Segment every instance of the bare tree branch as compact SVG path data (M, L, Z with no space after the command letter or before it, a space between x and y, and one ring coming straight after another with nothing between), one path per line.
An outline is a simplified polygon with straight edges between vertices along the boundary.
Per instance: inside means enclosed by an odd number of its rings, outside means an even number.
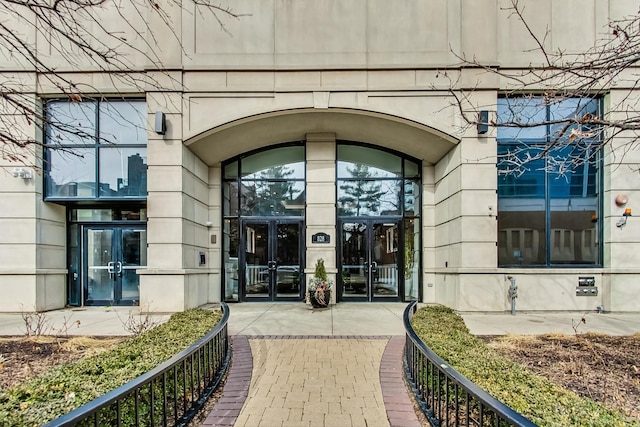
M113 84L113 88L127 87L129 92L145 93L150 88L164 90L166 86L146 71L161 72L172 83L176 83L163 63L158 36L160 32L171 35L181 46L181 35L176 32L177 24L169 11L170 7L187 14L181 0L91 0L4 0L0 8L0 55L16 67L4 73L0 82L0 155L3 159L15 162L30 162L35 148L43 143L33 134L33 123L42 134L47 127L59 131L83 136L83 131L68 125L49 121L37 104L36 94L42 93L39 88L50 87L49 92L59 97L66 97L73 102L81 102L86 99L100 99L100 89L77 80L71 72L103 73ZM226 19L238 19L243 15L210 0L191 0L198 13L211 13L224 32Z
M524 15L524 6L520 5L518 0L511 0L509 17L520 21L537 47L531 51L541 53L543 60L541 64L516 69L499 67L485 64L475 58L469 60L462 54L455 53L463 67L475 68L494 75L507 82L512 89L501 94L509 99L516 97L541 100L545 106L558 106L569 99L601 100L608 95L613 84L625 92L618 91L616 99L611 100L607 113L603 114L584 111L578 107L573 114L553 117L532 117L527 108L522 107L520 111L511 111L505 116L491 118L485 125L499 129L539 129L545 126L549 131L546 136L549 145L535 157L513 157L514 171L519 172L517 165L524 169L526 164L545 157L550 158L550 153L560 153L577 144L587 148L590 155L562 160L562 155L551 155L551 164L558 172L591 161L598 151L615 138L626 137L628 142L615 148L622 154L638 146L640 134L640 99L634 92L640 80L635 68L640 58L640 13L609 22L607 28L607 35L585 51L571 54L561 50L551 51L546 44L549 29L542 35L536 34ZM479 125L478 110L493 109L494 105L471 107L469 96L455 91L450 91L467 126Z

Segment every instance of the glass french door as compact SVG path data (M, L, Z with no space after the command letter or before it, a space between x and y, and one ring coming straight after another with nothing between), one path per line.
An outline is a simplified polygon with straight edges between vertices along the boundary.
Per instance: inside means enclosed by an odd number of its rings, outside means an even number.
M341 229L341 259L339 275L340 288L339 295L341 301L393 301L400 300L399 277L401 254L399 250L400 222L396 220L364 220L342 221L340 225Z
M85 305L136 305L139 300L139 277L135 270L146 266L147 261L146 252L147 244L146 227L100 226L83 226L83 245L85 249L83 255L84 277L83 284L83 297Z
M268 219L270 220L244 220L242 225L243 247L241 264L243 269L241 286L244 300L264 300L268 301L289 300L298 300L302 297L303 287L303 271L301 251L302 230L302 222L295 220Z

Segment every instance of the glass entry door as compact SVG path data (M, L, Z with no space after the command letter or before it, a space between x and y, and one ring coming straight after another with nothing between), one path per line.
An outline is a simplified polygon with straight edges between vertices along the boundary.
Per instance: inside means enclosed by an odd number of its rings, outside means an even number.
M340 285L339 294L341 301L358 301L399 300L401 294L399 290L399 266L401 261L399 248L400 222L396 220L387 221L378 219L374 220L358 220L341 223L341 262L339 276Z
M86 305L136 305L139 300L139 277L136 273L136 269L146 267L146 252L147 246L146 229L142 227L102 226L83 226L84 258L84 272L83 289L84 301Z
M241 276L243 280L242 287L244 300L265 300L269 301L284 300L299 300L302 296L303 288L302 284L301 239L301 221L274 220L249 220L243 221L242 231L243 237L242 265L244 270Z

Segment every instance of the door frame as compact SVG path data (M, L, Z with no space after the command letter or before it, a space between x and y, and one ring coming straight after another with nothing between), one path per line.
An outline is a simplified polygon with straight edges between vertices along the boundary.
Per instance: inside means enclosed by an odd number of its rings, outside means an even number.
M404 247L404 219L396 217L344 217L337 220L337 235L338 239L337 246L338 267L337 280L337 302L397 302L404 301L404 279L402 266L404 265L404 251L400 249ZM373 291L373 281L372 276L373 272L370 266L371 261L374 257L373 252L373 230L375 224L386 224L394 223L397 228L397 252L396 265L398 273L397 276L397 295L391 296L376 296ZM345 285L342 272L343 270L343 250L344 246L343 235L343 225L346 223L362 223L366 224L365 244L366 258L365 262L368 269L365 279L365 292L362 297L344 297Z
M304 296L306 290L304 270L305 262L305 233L304 220L298 217L294 218L286 217L250 217L248 218L241 218L239 222L240 234L240 239L238 251L238 295L239 301L243 301L248 302L252 301L265 302L288 301L300 301ZM246 250L248 243L246 226L253 224L257 224L266 225L269 234L268 241L268 263L271 264L275 255L277 254L277 227L281 224L298 224L298 252L299 266L298 270L300 278L298 294L290 296L278 296L277 288L277 265L274 264L276 271L269 271L268 282L268 291L267 296L252 296L246 292L246 270L247 266L246 257Z
M128 306L133 306L139 304L139 291L138 298L132 299L123 299L122 291L123 276L126 269L124 265L124 253L125 249L123 239L123 232L127 230L135 231L138 230L147 230L146 223L129 223L125 224L111 223L79 223L79 236L81 240L79 247L80 253L81 272L80 291L80 301L83 306L98 306L105 305ZM117 260L118 265L113 265L115 277L112 281L113 291L113 300L101 299L89 299L88 292L89 281L88 234L89 230L112 230L111 243L111 258ZM141 265L140 268L147 267Z

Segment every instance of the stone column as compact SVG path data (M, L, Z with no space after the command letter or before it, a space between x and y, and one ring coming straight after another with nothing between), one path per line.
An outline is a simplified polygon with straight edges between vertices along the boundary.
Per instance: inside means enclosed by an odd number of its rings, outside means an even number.
M208 301L208 278L210 258L208 254L209 242L207 229L209 217L208 167L183 145L183 128L185 120L181 90L181 71L154 74L155 80L167 79L165 87L174 89L161 92L147 92L149 120L153 120L154 112L159 111L165 112L167 125L164 136L149 131L148 151L148 265L146 270L140 270L141 277L140 292L141 309L158 312L175 312L199 306Z
M0 196L3 205L0 212L0 293L3 297L0 303L0 312L25 312L51 310L64 307L66 303L65 281L66 277L66 210L64 206L43 201L43 177L39 170L42 166L42 149L31 150L14 147L16 155L23 156L15 160L0 157ZM4 125L13 125L12 133L28 135L41 142L43 138L32 121L6 110L6 106L0 113L5 115ZM21 81L29 87L36 87L35 75L25 73L24 75L3 76L8 81ZM31 95L31 101L34 105L39 101Z
M336 227L336 192L335 188L336 166L336 150L335 133L316 133L307 135L306 158L307 167L306 172L306 196L307 200L305 220L306 224L306 250L305 287L309 279L313 277L316 261L321 258L324 260L328 278L334 282L334 287L331 293L331 299L335 304L335 288L337 268L336 246L337 242ZM329 243L312 243L312 236L317 233L326 233L329 237Z

